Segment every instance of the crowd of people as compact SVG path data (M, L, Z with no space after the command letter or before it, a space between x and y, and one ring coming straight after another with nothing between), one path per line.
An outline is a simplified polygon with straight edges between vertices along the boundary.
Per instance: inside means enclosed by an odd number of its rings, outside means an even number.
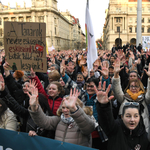
M87 68L87 52L82 50L52 51L47 55L47 73L35 72L31 67L31 71L17 70L10 70L10 64L3 57L0 68L1 68L0 83L0 128L21 132L25 132L29 134L29 136L41 136L79 145L90 147L101 150L150 150L150 50L145 51L140 47L137 51L135 47L128 46L116 48L114 47L110 50L98 50L98 58L93 64L93 69L89 71Z

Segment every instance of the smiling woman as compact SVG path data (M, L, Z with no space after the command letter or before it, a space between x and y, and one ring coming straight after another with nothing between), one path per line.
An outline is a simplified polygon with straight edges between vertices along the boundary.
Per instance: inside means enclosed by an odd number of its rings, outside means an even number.
M92 119L91 117L92 113L91 114L92 110L91 108L85 111L83 109L83 103L78 99L79 93L79 92L75 90L74 89L73 93L71 89L69 97L64 97L62 102L57 112L57 116L50 117L46 117L46 115L41 111L41 107L38 105L38 101L35 94L35 97L34 95L34 90L31 96L30 94L30 106L29 111L31 115L31 116L36 124L45 129L52 130L56 130L55 135L55 139L63 142L67 142L84 146L90 147L91 145L90 138L91 140L91 133L94 129L95 128L95 124ZM35 91L37 91L36 87ZM35 109L35 105L37 106Z
M98 120L98 121L102 128L105 132L108 137L108 141L107 150L127 150L131 149L140 150L149 150L150 148L150 144L148 140L147 133L145 129L145 127L143 123L143 118L141 117L140 108L140 104L136 102L127 102L123 103L123 106L121 119L114 120L112 113L111 105L110 101L113 97L112 96L108 98L108 93L110 89L110 84L107 90L106 88L106 91L99 91L95 89L98 100L97 104Z

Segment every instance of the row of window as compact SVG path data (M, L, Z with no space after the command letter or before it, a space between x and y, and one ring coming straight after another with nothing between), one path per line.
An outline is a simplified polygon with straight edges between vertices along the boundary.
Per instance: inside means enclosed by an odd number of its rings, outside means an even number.
M122 18L121 17L117 17L116 19L116 23L117 23L121 22ZM129 18L129 22L133 22L133 18ZM150 23L150 18L147 18L147 23ZM142 18L142 22L143 24L146 19L144 18ZM135 18L135 24L137 22L137 18Z
M129 27L129 33L133 33L133 28L131 27ZM147 27L147 33L150 33L150 27ZM142 33L144 33L144 27L142 27ZM137 31L137 26L135 29L135 34Z
M4 17L3 20L5 21L17 21L17 18L15 17L11 17L11 20L9 20L9 18L8 17ZM38 16L37 20L38 18L38 22L44 22L44 16ZM31 16L27 16L26 18L26 22L32 22L32 20ZM24 21L24 17L18 17L18 21L23 22ZM2 20L0 17L0 25L2 25Z
M129 33L134 33L133 31L133 27L129 27ZM117 32L121 32L120 28L121 27L117 26ZM147 27L147 33L150 33L150 27ZM144 33L144 27L142 27L142 33ZM135 33L137 32L137 27L135 27Z
M143 7L142 8L142 12L147 11L145 12L150 12L150 8L147 8L147 9ZM132 12L134 10L138 11L137 10L137 6L136 8L132 7L129 7L129 11ZM116 7L116 11L121 11L121 7ZM133 8L134 8L134 9L133 10Z

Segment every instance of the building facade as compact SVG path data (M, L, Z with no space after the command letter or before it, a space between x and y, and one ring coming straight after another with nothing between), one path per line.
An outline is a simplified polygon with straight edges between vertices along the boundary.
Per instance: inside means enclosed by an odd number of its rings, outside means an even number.
M24 6L22 9L16 2L16 7L14 8L10 8L10 4L8 2L8 6L4 6L1 2L0 5L0 49L4 48L3 35L4 31L4 21L8 21L27 22L45 22L46 24L46 36L47 48L52 46L53 45L54 46L56 50L63 50L74 49L75 42L78 42L73 40L73 31L74 27L73 20L74 20L70 14L70 18L65 17L62 12L58 11L57 6L57 0L32 0L32 6L28 8L27 9L26 5L24 1Z
M137 0L110 0L108 8L105 12L106 14L105 23L103 29L103 47L104 49L108 49L110 50L114 44L117 46L119 45L122 46L125 44L129 43L135 45L136 45L136 41L137 23ZM150 0L142 0L142 36L150 36Z

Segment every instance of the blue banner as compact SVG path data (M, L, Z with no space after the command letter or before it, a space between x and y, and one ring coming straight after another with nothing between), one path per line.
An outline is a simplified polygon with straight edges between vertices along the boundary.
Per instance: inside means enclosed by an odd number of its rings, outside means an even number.
M2 129L0 129L0 150L78 150L94 150L94 149L86 147L73 144L68 143L55 140L38 136L31 137L26 133L18 132Z

